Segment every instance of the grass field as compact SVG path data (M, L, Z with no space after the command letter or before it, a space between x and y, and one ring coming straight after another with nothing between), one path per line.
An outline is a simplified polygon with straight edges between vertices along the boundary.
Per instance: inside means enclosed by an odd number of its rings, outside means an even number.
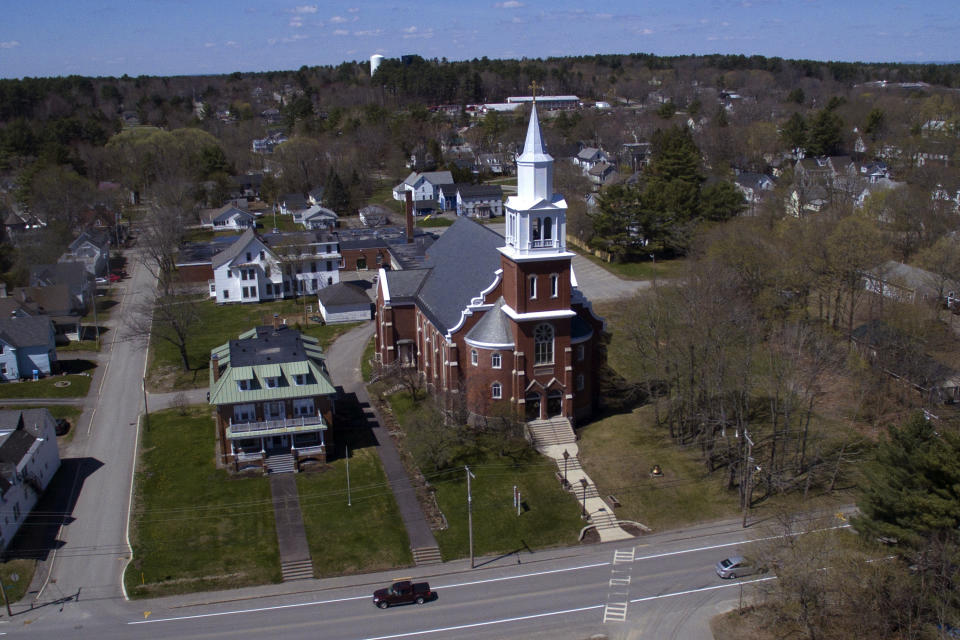
M374 447L350 451L350 506L348 506L346 460L340 459L334 461L321 471L298 474L297 481L300 497L300 503L316 576L321 577L369 572L413 564L409 543L403 523Z
M208 366L211 349L232 339L236 339L240 334L256 326L272 323L273 314L277 313L295 328L301 328L305 334L318 338L322 346L326 347L340 334L353 328L356 324L323 325L311 323L304 325L304 304L302 300L288 300L255 304L219 305L204 299L199 305L200 316L195 324L196 329L190 337L187 347L191 369L185 372L180 365L180 356L174 345L154 338L151 342L151 358L147 382L149 391L161 392L208 386ZM316 309L316 301L309 303Z
M81 374L47 376L37 381L9 382L0 384L0 399L27 398L74 398L85 397L88 393L91 381L91 375ZM65 383L70 383L65 386L57 386Z
M469 465L477 479L472 480L474 551L476 555L497 554L576 543L582 525L578 503L572 495L561 490L555 478L556 467L552 461L527 448L522 455L510 457L498 455L499 443L497 435L479 436L474 447L459 458L456 465L449 470L427 474L427 478L435 490L437 502L449 525L448 529L435 533L444 561L469 556L469 532L467 520L465 465ZM390 397L391 407L398 422L403 425L416 408L406 393L398 393ZM523 505L519 516L513 502L513 486L519 487Z
M608 262L569 244L568 249L572 250L621 278L631 280L668 279L682 277L686 264L685 259L658 260L654 262L646 260L635 262Z
M214 426L208 407L190 407L188 415L182 416L174 410L151 413L149 428L143 428L132 518L133 560L128 567L124 578L129 594L134 597L149 597L215 589L226 589L280 581L281 575L269 481L264 477L234 477L214 466Z
M586 472L596 484L601 497L614 494L622 505L615 513L622 519L638 521L657 530L669 529L702 521L736 515L739 507L736 492L726 492L723 486L724 474L719 473L708 476L698 457L698 452L680 448L671 442L666 429L650 426L653 421L652 407L646 406L629 413L609 416L579 429L581 462ZM649 472L654 465L659 465L663 471L663 477L651 478Z

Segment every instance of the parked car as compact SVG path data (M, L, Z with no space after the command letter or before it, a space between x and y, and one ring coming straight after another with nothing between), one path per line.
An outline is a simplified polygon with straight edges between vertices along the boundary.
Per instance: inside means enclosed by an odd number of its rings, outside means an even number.
M731 579L755 574L765 571L754 560L741 556L733 556L724 559L717 563L716 568L716 572L718 576L724 579Z
M376 590L373 595L373 603L382 610L392 605L413 603L420 604L435 599L437 595L430 588L428 582L414 583L408 580L394 582L390 587Z

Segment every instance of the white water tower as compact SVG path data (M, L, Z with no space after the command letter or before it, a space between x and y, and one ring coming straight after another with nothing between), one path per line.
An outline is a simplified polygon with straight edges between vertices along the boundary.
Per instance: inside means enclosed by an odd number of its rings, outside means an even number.
M372 78L384 58L384 56L379 54L373 54L370 58L370 74Z

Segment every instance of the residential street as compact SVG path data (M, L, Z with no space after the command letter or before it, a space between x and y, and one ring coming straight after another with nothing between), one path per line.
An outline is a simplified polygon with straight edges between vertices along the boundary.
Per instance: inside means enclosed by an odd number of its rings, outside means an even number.
M110 327L83 416L78 422L73 440L61 453L63 468L73 492L73 510L65 515L57 540L59 545L38 567L32 587L25 600L41 604L68 597L85 602L88 606L65 608L64 615L86 619L102 606L112 606L122 601L121 581L129 556L126 533L138 419L143 409L142 381L145 368L146 342L128 339L122 320L136 304L154 294L155 280L131 255L129 269L130 279L123 283L124 290L120 304L106 324Z

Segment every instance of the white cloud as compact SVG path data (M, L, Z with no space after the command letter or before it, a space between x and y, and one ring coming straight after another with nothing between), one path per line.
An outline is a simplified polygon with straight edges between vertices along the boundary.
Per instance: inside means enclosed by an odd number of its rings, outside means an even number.
M428 39L433 37L434 33L432 28L429 28L423 31L418 30L417 27L410 27L403 30L404 32L403 39L408 39L419 38Z
M338 29L334 30L333 35L340 36L344 36L349 35L349 31L342 29Z
M302 6L297 6L290 10L291 13L298 14L313 14L317 13L318 9L317 5L300 5Z
M347 22L347 19L343 17L338 15L339 16L334 16L330 18L330 22L336 24L341 24Z
M267 41L269 45L273 46L274 45L279 41L275 38L269 38Z
M295 28L301 28L303 25L303 18L299 16L294 16L296 17L292 17L289 23L289 26Z
M649 28L645 28L639 31L643 35L650 35L654 33L655 32L651 29Z
M226 42L225 45L229 47L239 47L239 43L231 40Z
M524 6L523 3L516 0L507 0L503 2L499 2L495 4L495 8L506 8L504 9L518 8Z
M205 48L211 48L215 46L215 44L211 42L205 42L204 45Z
M595 18L599 19L608 20L612 18L612 14L606 13L599 13L594 15Z
M377 36L382 34L383 30L381 29L372 29L370 30L364 30L354 31L353 34L355 36Z
M0 41L0 49L11 49L20 46L21 42L14 40L9 41Z
M361 10L357 7L352 7L347 9L347 11L350 13L357 13ZM347 52L350 53L352 52Z

